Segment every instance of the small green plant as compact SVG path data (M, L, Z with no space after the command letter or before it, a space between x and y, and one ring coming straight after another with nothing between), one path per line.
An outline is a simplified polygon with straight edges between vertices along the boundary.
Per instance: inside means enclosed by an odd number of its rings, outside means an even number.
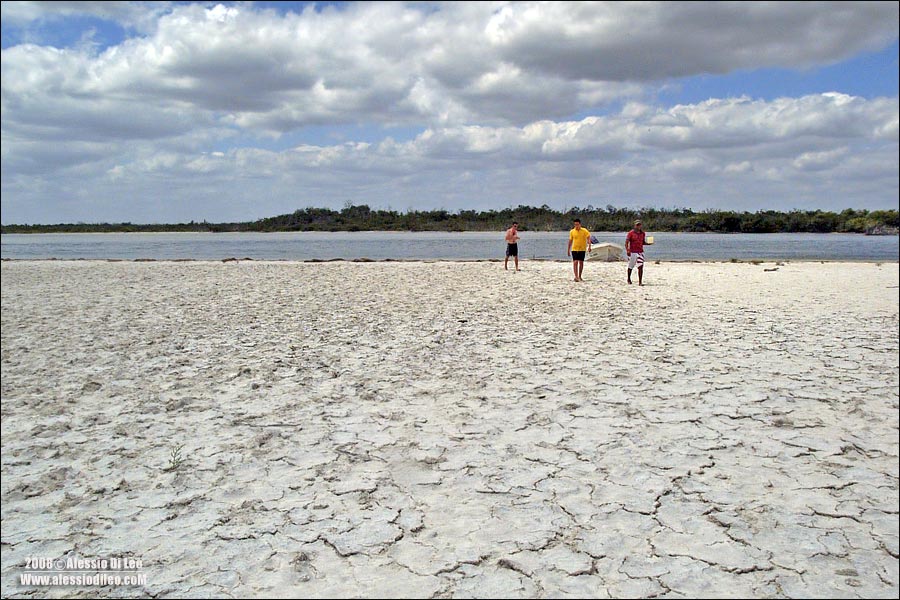
M184 447L184 443L179 445L175 446L170 450L169 463L162 471L168 472L175 471L186 461L182 455L182 450Z

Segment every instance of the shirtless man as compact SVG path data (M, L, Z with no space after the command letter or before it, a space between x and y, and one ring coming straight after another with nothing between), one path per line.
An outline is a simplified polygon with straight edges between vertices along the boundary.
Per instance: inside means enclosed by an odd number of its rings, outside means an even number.
M508 261L510 256L514 257L515 267L515 271L519 271L518 250L517 243L520 238L517 231L518 223L514 222L510 228L506 232L505 237L507 244L506 257L504 263L505 270L508 270Z

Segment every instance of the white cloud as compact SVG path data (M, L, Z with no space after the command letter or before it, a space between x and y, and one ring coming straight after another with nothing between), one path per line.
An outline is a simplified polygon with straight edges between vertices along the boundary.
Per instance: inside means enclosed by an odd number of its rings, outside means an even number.
M822 171L833 168L844 158L848 151L847 147L840 147L833 150L814 152L804 152L793 161L793 165L797 170L816 171Z
M821 186L807 177L835 174L853 182L862 171L897 192L898 98L865 99L836 92L765 101L742 96L663 108L646 99L669 78L771 66L792 67L827 64L897 39L897 3L516 3L496 2L429 4L363 3L280 14L241 3L227 6L159 3L3 3L3 21L24 24L86 14L113 20L143 33L99 52L87 42L64 50L27 43L2 50L3 221L53 217L54 197L72 197L94 194L86 210L110 208L123 191L147 204L146 215L176 210L164 200L174 188L197 200L194 209L213 219L221 211L237 219L291 209L308 197L312 203L389 200L456 204L526 201L529 193L583 195L601 204L606 194L628 194L633 202L665 196L664 190L706 194L696 202L711 202L738 180L748 202L775 193L753 194L758 179L798 183L811 198ZM314 125L411 126L425 132L411 141L379 140L272 150L271 140ZM260 193L273 200L251 205L241 199ZM240 138L244 147L227 150L230 138ZM871 189L865 201L884 204Z
M126 27L130 27L143 31L153 26L157 17L170 9L171 2L163 1L155 1L137 2L105 0L97 1L45 1L5 1L0 4L0 17L6 23L21 26L26 26L35 21L55 21L70 16L90 16L116 22Z
M628 106L616 114L567 122L539 121L522 127L460 126L430 128L409 141L349 142L332 145L304 145L281 151L245 147L224 152L147 150L124 162L96 161L98 201L106 196L109 202L124 189L141 189L174 201L170 190L181 190L208 210L203 218L244 219L286 212L305 204L341 204L346 200L404 207L416 205L455 208L524 202L553 203L556 198L577 197L596 205L650 202L699 208L726 205L733 208L770 207L793 208L799 203L834 202L836 208L863 203L882 206L896 201L898 150L895 141L879 139L876 132L897 116L898 99L865 100L835 93L768 102L744 100L709 102L665 108L644 105L639 112ZM834 197L836 179L847 190L855 180L868 196ZM158 210L195 218L181 202L156 206ZM28 195L24 184L4 182L4 194Z
M197 113L250 131L279 133L314 124L366 122L448 124L469 122L522 124L543 118L557 119L622 98L635 97L648 80L771 65L792 66L835 61L851 53L897 37L897 3L778 3L764 4L742 3L550 3L542 4L460 3L423 7L393 3L368 3L282 15L240 7L176 6L159 15L151 35L131 39L98 55L78 50L55 51L30 45L3 50L3 98L14 110L4 122L27 118L28 108L19 98L39 99L42 113L52 103L120 102L124 113L136 104L174 107L194 120ZM140 3L65 3L16 4L8 13L64 14L78 11L110 15L147 14L150 9ZM114 120L115 109L102 108Z
M506 5L490 18L485 31L491 45L505 58L525 68L577 78L613 81L653 80L705 73L721 73L767 66L800 67L836 61L861 51L879 47L897 37L898 3L882 2L784 2L770 3L748 2L526 2Z

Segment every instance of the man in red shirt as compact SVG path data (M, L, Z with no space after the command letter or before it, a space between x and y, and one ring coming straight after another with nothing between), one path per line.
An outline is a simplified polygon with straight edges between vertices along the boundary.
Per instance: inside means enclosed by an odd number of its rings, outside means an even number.
M631 277L632 271L636 264L638 269L639 285L642 286L643 269L644 261L643 249L646 235L642 228L642 224L640 220L634 221L634 227L626 236L625 248L628 259L627 280L628 284L632 283Z

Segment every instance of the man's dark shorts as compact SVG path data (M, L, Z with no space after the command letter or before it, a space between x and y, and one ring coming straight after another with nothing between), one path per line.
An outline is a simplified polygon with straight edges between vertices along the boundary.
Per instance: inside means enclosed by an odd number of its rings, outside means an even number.
M518 255L518 248L517 243L513 244L507 244L506 256L508 257L512 256L513 257L517 257Z
M575 261L584 261L585 257L586 251L574 251L574 250L571 252L572 256L572 260Z

